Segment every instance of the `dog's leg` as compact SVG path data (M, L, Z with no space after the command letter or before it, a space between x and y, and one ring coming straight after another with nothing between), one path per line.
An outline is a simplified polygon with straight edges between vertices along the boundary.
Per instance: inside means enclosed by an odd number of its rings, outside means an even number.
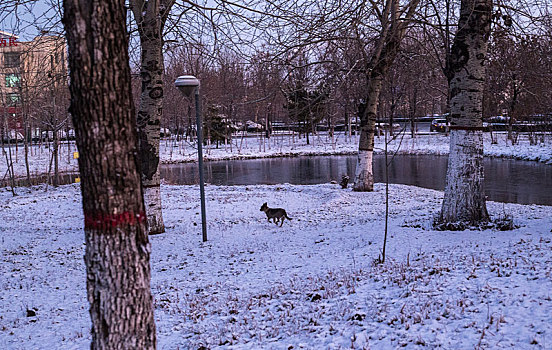
M282 227L284 221L284 217L281 217L281 222L280 227Z

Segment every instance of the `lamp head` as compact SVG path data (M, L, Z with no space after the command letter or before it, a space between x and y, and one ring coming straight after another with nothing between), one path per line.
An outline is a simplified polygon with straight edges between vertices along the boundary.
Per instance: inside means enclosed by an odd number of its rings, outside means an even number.
M184 76L179 76L175 81L175 86L187 97L191 97L192 93L200 86L200 82L198 79L193 76L189 75L182 75Z

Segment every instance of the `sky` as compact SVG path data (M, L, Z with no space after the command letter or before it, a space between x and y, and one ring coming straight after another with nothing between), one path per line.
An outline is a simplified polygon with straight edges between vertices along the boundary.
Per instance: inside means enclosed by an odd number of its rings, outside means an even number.
M5 1L3 0L0 9L0 30L12 33L20 37L19 41L30 41L43 30L53 31L57 32L61 30L61 26L59 11L54 9L49 5L50 1L34 1L15 7L12 5L10 0Z

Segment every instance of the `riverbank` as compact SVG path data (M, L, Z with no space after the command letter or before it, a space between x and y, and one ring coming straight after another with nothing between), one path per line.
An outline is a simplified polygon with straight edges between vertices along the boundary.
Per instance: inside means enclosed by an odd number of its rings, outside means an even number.
M201 243L198 186L161 186L167 233L152 237L152 282L159 349L215 349L294 349L389 348L424 349L430 348L461 349L485 348L502 349L549 349L552 332L552 233L552 207L488 202L489 212L496 217L508 214L513 216L519 228L505 232L493 231L435 232L430 227L431 218L440 210L442 192L401 185L390 185L390 216L386 263L377 266L373 262L381 252L384 230L384 184L376 184L374 192L360 193L340 189L336 184L309 186L278 185L270 186L206 186L209 242ZM44 191L42 187L24 189L14 198L6 189L0 190L0 248L0 349L81 349L89 347L89 319L85 282L83 220L79 185L66 185ZM263 202L285 208L292 219L280 227L268 222L259 208Z
M305 138L296 138L276 136L268 140L257 138L234 139L232 145L208 146L204 152L205 159L212 160L245 159L296 156L331 155L345 155L356 154L358 150L358 136L349 137L344 134L338 134L332 139L325 132L310 138L311 143L307 146ZM495 143L491 142L490 134L484 133L484 155L490 157L515 159L541 162L547 164L552 164L552 135L546 135L543 143L531 145L527 135L521 135L518 140L518 144L513 145L507 139L507 134L494 132ZM424 133L413 138L408 134L401 134L388 142L388 152L400 154L418 154L447 155L449 151L449 137L442 133ZM165 141L165 145L161 149L161 159L163 163L171 163L192 162L197 160L197 149L190 144L180 145ZM380 154L384 153L385 145L384 136L375 137L375 153Z
M227 145L222 144L217 148L214 144L204 148L204 155L206 160L251 159L260 158L296 156L327 155L339 155L356 154L358 147L358 136L349 137L343 133L337 133L333 139L326 132L310 137L310 144L306 145L306 139L288 135L276 135L269 139L254 137L236 137ZM531 145L526 135L520 135L517 145L512 145L506 138L506 133L495 133L496 143L492 143L490 136L487 132L484 139L484 156L526 160L552 164L552 135L546 135L543 143ZM396 152L400 154L422 154L445 155L449 153L449 137L443 134L433 133L420 135L413 139L407 134L397 137L388 144L388 152ZM192 162L197 161L197 150L194 144L184 140L173 139L161 139L160 150L160 162L166 164ZM44 145L32 147L29 158L31 176L36 177L53 171L51 146ZM78 171L78 162L72 155L77 151L74 142L65 143L60 147L59 164L60 172L68 173ZM24 177L26 173L23 148L20 144L17 148L11 147L11 158L14 165L14 172L16 177ZM385 145L384 137L375 137L375 153L383 153ZM3 179L7 178L7 162L4 157L0 164L0 173Z

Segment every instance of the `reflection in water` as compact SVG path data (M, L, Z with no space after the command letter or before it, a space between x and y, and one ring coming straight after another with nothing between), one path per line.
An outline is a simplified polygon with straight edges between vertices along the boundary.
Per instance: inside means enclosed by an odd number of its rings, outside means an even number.
M53 184L53 174L49 176L47 175L43 175L35 176L31 177L31 183L29 184L26 177L14 179L14 187L25 187L31 185L45 184L46 183ZM77 178L79 178L79 173L61 173L58 177L58 181L60 185L75 183ZM7 177L0 181L0 187L10 187L12 184L10 180Z
M205 162L205 174L206 182L218 185L239 185L288 183L295 184L314 184L327 183L334 180L339 182L343 174L348 174L353 180L356 166L356 156L318 156L312 157L275 158L248 160L236 160ZM534 162L514 160L485 158L485 191L490 201L552 205L552 166ZM392 160L389 169L389 178L391 183L405 184L440 190L444 189L447 164L447 156L419 155L397 155ZM197 184L199 180L196 162L184 164L166 165L161 166L161 175L165 182L171 184ZM374 166L375 182L381 182L385 179L384 156L376 155Z

